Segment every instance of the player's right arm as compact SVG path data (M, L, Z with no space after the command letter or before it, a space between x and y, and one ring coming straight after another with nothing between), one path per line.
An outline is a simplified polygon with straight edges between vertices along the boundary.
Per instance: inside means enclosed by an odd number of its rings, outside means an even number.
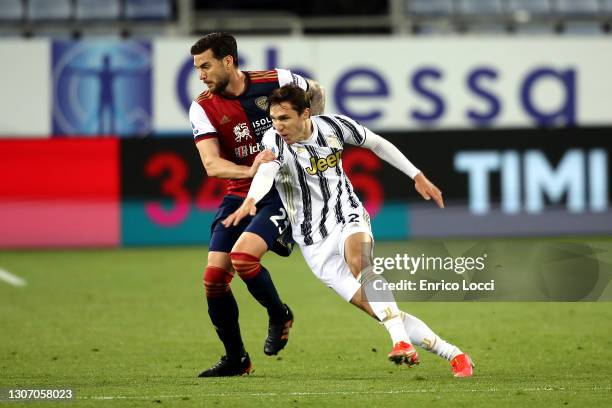
M193 101L189 111L189 116L197 148L199 152L201 160L208 176L229 179L237 179L252 178L260 164L265 161L267 156L269 161L275 159L268 154L259 154L255 159L251 166L239 165L221 157L221 151L218 139L217 131L210 121L205 111L198 103Z
M258 154L254 160L252 166L245 166L236 164L221 157L219 143L217 138L208 138L198 142L197 147L204 167L208 176L229 179L237 179L252 178L256 173L259 165L267 161L274 160L274 155L268 151L264 151Z

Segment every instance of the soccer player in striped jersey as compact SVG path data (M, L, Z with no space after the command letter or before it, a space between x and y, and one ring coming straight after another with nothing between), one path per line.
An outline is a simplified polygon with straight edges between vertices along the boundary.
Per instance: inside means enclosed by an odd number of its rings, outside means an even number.
M238 307L230 287L235 270L245 283L249 291L267 310L269 319L268 334L264 346L264 354L275 355L285 347L294 318L290 309L281 301L268 271L259 261L268 249L286 256L290 253L290 246L285 244L283 238L289 231L284 208L276 190L269 191L258 204L258 214L235 226L225 227L220 221L240 206L249 189L251 179L266 153L262 153L261 137L272 125L268 115L267 98L274 89L291 82L307 91L314 99L315 110L323 110L323 94L317 83L282 69L263 71L243 71L239 69L236 40L227 33L212 33L201 38L191 48L194 64L200 78L208 87L192 104L189 114L196 145L208 176L228 179L227 192L212 224L207 265L203 276L209 315L226 352L219 362L201 373L199 377L233 376L247 374L251 371L251 362L242 342L238 319Z
M341 155L345 144L360 146L371 150L378 156L414 179L416 190L427 200L433 199L440 208L444 206L441 192L392 144L346 116L336 115L311 116L307 94L297 87L288 84L273 92L270 98L270 115L274 128L266 132L263 141L265 147L274 153L275 159L259 166L246 199L240 207L224 221L225 226L235 225L244 217L257 213L256 203L271 189L274 182L284 204L291 222L295 241L299 244L306 262L317 277L341 296L382 323L389 332L393 346L388 358L398 364L415 365L419 360L413 343L451 362L451 369L456 377L472 376L473 365L468 355L455 346L443 340L418 318L399 310L390 290L375 289L374 282L385 278L373 274L372 250L373 239L368 216L342 168Z

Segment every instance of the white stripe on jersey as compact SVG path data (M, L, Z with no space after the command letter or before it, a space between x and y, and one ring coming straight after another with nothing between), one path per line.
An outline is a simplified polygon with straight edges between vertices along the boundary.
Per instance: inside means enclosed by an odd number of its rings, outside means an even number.
M280 169L275 179L278 192L289 215L295 240L300 244L310 245L326 237L335 225L347 223L348 214L356 213L361 206L361 202L355 194L352 186L342 167L341 157L345 144L362 145L370 131L350 118L339 115L322 115L311 117L313 132L309 139L288 146L272 127L263 136L262 143L276 154Z

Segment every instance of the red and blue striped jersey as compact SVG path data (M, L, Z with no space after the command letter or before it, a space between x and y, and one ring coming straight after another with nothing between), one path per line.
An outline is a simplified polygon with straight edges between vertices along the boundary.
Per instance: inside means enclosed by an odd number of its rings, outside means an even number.
M248 166L252 164L255 157L262 149L261 141L264 134L272 125L269 115L268 104L268 97L273 90L289 83L294 83L302 88L307 90L307 81L302 77L282 69L264 71L244 71L246 78L246 88L240 96L230 97L205 91L196 98L192 103L189 114L194 137L196 143L209 138L218 138L222 157L236 164ZM236 195L246 197L252 179L233 179L228 182L226 194Z

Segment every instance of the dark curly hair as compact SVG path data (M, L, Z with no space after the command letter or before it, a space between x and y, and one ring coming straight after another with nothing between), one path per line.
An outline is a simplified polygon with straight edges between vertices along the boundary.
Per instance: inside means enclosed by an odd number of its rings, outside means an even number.
M211 49L214 57L218 60L220 60L229 55L233 58L233 62L235 66L238 66L238 62L237 43L235 39L232 35L225 33L210 33L201 38L191 47L190 51L191 55L197 55L205 52L206 50Z

